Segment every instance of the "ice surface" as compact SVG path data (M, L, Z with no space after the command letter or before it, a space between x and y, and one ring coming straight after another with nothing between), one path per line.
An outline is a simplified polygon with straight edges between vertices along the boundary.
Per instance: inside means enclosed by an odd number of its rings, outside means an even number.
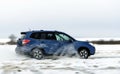
M64 57L56 60L48 59L38 60L31 58L27 56L21 55L16 54L15 51L15 45L0 45L0 74L32 74L102 74L120 74L120 45L94 45L96 48L96 54L92 56L87 59L80 59L77 57L69 58L71 57Z

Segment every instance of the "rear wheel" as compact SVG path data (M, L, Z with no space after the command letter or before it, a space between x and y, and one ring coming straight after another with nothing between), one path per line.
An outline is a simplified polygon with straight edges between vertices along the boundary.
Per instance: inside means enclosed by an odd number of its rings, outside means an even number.
M43 58L44 56L43 51L40 49L36 48L32 50L32 57L39 60Z
M87 49L84 48L82 49L78 52L80 56L81 59L87 59L89 55L89 53Z

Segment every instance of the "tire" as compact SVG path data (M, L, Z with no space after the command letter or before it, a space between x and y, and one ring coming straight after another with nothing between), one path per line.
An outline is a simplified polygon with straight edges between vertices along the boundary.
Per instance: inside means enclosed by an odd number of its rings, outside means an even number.
M84 48L82 49L78 52L81 59L87 59L89 57L89 53L87 49Z
M32 50L32 57L36 59L40 60L44 58L44 55L42 50L38 48L36 48Z

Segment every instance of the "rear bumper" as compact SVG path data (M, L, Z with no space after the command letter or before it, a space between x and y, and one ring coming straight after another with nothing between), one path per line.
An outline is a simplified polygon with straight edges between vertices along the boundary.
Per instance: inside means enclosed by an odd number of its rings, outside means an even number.
M19 47L17 46L15 50L16 53L21 54L30 54L30 48L29 48L25 46Z

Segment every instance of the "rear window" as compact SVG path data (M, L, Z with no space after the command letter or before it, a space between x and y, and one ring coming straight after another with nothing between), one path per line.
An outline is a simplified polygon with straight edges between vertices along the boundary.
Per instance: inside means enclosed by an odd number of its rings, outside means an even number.
M26 34L21 34L21 38L25 38L26 36Z
M26 32L21 32L21 37L22 39L26 37Z

